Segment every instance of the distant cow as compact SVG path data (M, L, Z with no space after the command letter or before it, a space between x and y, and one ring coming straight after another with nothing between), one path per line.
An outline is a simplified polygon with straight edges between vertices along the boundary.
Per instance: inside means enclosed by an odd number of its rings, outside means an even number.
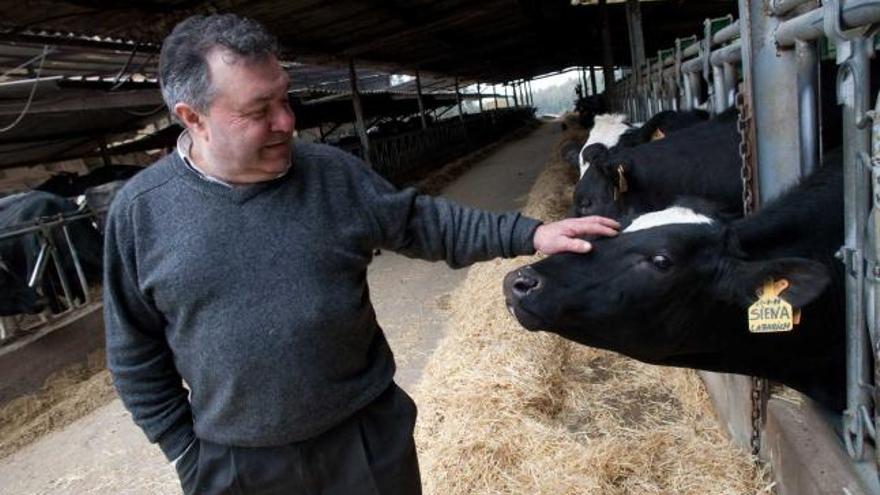
M24 279L15 274L4 262L0 261L0 317L22 314L34 314L39 312L43 309L43 305L39 296L36 291L28 286Z
M69 200L43 191L31 191L10 196L0 199L0 236L10 233L23 227L37 225L41 219L54 218L59 215L70 216L78 213L76 205ZM99 283L101 274L101 238L89 218L70 222L67 229L76 251L88 283ZM0 257L7 266L9 271L21 280L28 280L36 267L41 246L40 238L35 232L0 240ZM57 251L59 260L74 297L83 297L74 263L68 248L65 235L59 227L52 231L51 238ZM63 293L54 265L50 262L44 272L42 283L38 287L41 293L48 298L54 310L60 310L58 299Z
M49 179L34 188L36 190L47 192L63 197L72 198L85 194L85 190L110 182L129 179L141 171L143 167L128 165L107 165L95 169L84 175L68 172L62 172L54 175Z
M626 117L622 114L606 114L597 116L588 138L581 148L576 161L569 161L574 166L578 166L580 178L589 166L589 161L583 156L585 151L592 145L601 144L610 150L619 147L632 147L655 140L662 139L671 134L708 120L708 113L700 110L694 111L665 111L657 113L641 126L633 126L626 121Z
M528 329L550 331L581 344L611 350L650 363L766 377L795 388L838 412L845 406L845 296L842 264L833 257L843 242L843 201L841 160L834 161L757 214L728 224L683 206L636 216L617 237L596 239L592 253L555 255L509 273L503 282L507 304L521 324ZM756 292L767 281L784 279L791 285L780 296L794 308L803 308L802 320L792 331L780 333L749 333L746 310L757 299Z
M664 139L648 142L635 147L610 149L599 143L586 147L582 155L588 166L575 188L572 214L577 216L600 215L615 217L664 208L673 203L678 196L685 195L701 196L722 205L725 215L738 216L742 208L741 159L739 153L740 136L737 130L737 112L733 109L715 118L670 134Z

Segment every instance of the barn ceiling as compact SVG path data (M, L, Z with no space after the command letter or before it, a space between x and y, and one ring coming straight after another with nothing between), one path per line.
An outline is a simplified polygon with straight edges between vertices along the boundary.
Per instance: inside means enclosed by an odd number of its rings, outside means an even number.
M1 0L0 5L0 40L13 40L45 30L80 33L147 43L143 49L158 46L176 22L192 14L229 10L261 21L280 38L288 59L322 63L344 63L353 58L359 65L392 72L411 72L418 68L425 72L483 82L500 82L531 77L573 66L602 65L600 26L602 19L598 5L572 5L571 0L219 0L151 0L132 2L117 0L45 0L21 1ZM662 0L642 3L647 55L672 46L674 38L698 33L703 19L735 12L735 0ZM630 65L624 4L619 2L608 5L615 65Z

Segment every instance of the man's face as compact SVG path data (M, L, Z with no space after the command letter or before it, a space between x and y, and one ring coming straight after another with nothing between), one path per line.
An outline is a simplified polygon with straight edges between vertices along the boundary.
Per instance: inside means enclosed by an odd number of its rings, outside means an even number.
M289 165L292 134L294 129L295 118L289 104L287 93L289 78L273 55L254 61L235 57L220 49L210 52L207 58L209 64L214 96L206 115L202 115L204 130L202 135L201 150L213 170L222 177L237 182L250 182L270 179L285 171Z

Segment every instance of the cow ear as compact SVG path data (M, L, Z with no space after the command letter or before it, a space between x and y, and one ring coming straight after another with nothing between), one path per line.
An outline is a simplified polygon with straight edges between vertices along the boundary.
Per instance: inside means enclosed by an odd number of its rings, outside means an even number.
M756 301L760 290L766 281L784 279L789 283L789 287L782 292L780 297L796 308L802 308L821 295L830 283L830 277L825 266L817 262L802 258L783 258L765 261L738 261L733 263L728 274L729 285L725 295L741 306L747 307Z

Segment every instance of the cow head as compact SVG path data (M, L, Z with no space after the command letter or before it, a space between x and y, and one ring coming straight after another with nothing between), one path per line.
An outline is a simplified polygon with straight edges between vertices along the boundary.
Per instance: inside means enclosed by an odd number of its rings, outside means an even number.
M619 153L611 153L608 148L601 144L594 144L582 150L582 156L591 164L575 186L572 212L572 216L580 216L599 215L615 218L625 214L624 198L629 188L629 174L631 170L631 162Z
M591 163L588 157L584 157L584 152L591 146L597 144L603 145L607 148L611 148L617 145L622 135L633 127L626 120L626 116L622 114L603 114L595 117L594 124L589 133L588 139L581 148L580 163L580 173L579 177L583 177L584 173L589 169Z
M756 299L756 290L769 278L786 278L791 285L782 295L794 308L803 307L819 295L830 281L823 265L806 259L749 260L742 252L732 230L709 217L680 206L636 217L617 237L593 240L594 250L587 254L565 254L552 256L509 273L504 280L504 291L508 307L522 325L528 329L552 331L581 344L608 349L652 363L680 364L683 357L720 352L731 337L745 326L746 310Z

